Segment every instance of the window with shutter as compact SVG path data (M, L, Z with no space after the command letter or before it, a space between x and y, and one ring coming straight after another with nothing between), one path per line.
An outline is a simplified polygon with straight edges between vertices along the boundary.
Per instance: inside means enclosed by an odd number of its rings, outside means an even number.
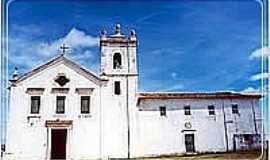
M67 97L63 96L57 96L56 113L59 114L64 114L65 112L65 98Z
M239 114L238 105L236 104L232 104L232 113L235 114Z
M39 114L40 106L40 96L31 96L31 114Z
M160 112L160 116L166 116L166 107L164 106L160 106L159 108Z
M90 112L90 96L81 96L81 113L84 114L89 114Z
M213 105L209 105L208 108L209 115L215 115L215 106Z

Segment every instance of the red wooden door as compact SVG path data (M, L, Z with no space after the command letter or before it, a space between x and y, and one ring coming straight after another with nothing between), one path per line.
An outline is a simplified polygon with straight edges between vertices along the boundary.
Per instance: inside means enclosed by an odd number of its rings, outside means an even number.
M51 136L51 159L66 159L66 142L67 130L65 129L52 129Z

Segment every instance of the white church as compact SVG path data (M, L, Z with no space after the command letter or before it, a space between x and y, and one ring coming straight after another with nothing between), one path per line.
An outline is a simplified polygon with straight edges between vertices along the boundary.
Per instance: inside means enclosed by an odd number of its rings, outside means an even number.
M216 152L224 152L257 148L261 146L262 123L259 103L261 94L248 94L232 92L210 92L205 93L179 92L138 92L137 51L137 39L134 29L127 35L122 35L120 25L116 25L114 34L107 34L104 30L100 37L100 71L98 75L86 69L69 59L65 54L61 54L42 65L22 75L14 72L10 87L10 102L5 159L10 160L39 160L62 159L74 160L123 158L148 157L167 155L177 155ZM67 48L62 46L63 51Z

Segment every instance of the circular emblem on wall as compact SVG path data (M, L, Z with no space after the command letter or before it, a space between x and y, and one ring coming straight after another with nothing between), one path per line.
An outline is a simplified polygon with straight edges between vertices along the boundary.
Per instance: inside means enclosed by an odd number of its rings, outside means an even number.
M186 122L185 124L185 128L186 128L190 129L192 126L190 122Z

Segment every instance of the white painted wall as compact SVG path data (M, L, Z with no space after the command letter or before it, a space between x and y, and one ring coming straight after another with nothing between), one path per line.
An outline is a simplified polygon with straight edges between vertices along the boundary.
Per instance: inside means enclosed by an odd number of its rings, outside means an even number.
M133 148L132 156L146 156L166 154L184 153L186 152L184 138L184 133L194 133L195 137L195 150L198 152L221 152L226 151L226 144L224 124L224 116L222 108L223 104L225 109L226 117L226 121L233 120L233 123L228 124L228 136L229 150L233 150L233 144L232 140L233 134L241 134L248 133L255 134L252 107L252 102L256 112L257 119L260 119L258 100L248 99L237 99L233 100L223 99L180 99L176 100L148 100L142 101L140 107L142 111L137 110L133 118L134 121L132 129L132 138L136 139L137 142ZM233 115L231 109L231 104L237 103L239 107L239 115ZM160 116L159 106L167 106L167 116ZM184 111L183 107L186 105L191 105L191 115L184 115ZM214 105L216 115L208 115L208 105ZM185 122L189 122L192 124L192 128L188 129L184 126ZM261 131L261 124L257 122L257 129L260 134ZM193 130L191 131L182 131L184 130ZM236 132L236 125L238 129Z
M10 117L8 125L8 129L7 152L9 156L18 159L22 159L22 157L31 157L34 159L43 159L49 155L45 153L48 146L47 137L47 129L45 125L45 120L54 120L58 119L63 120L73 120L73 127L70 129L67 137L69 144L66 148L71 152L67 153L67 158L95 158L100 157L101 149L100 141L101 141L100 133L101 129L100 120L100 87L94 83L79 74L64 64L60 63L43 71L21 83L20 83L15 87L11 87L10 113ZM64 94L66 97L65 115L57 115L55 112L56 108L56 95L51 92L51 88L59 87L53 80L59 72L61 73L65 73L70 80L64 87L70 88L68 94ZM29 123L26 117L30 115L30 96L26 92L27 88L36 88L34 87L45 88L43 95L41 95L40 119L32 119ZM94 88L94 89L91 95L90 113L90 117L86 118L80 118L80 95L74 92L76 88ZM33 124L31 127L31 121Z

